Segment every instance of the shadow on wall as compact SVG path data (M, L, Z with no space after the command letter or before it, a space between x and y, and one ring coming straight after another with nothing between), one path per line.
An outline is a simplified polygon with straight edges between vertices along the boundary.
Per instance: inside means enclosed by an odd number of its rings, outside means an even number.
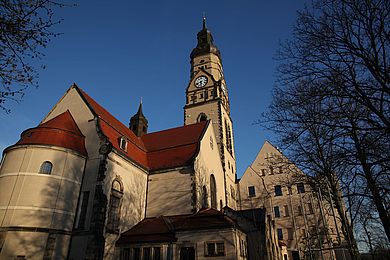
M70 237L70 232L72 231L75 217L80 185L66 180L51 178L59 173L63 169L58 169L58 165L63 165L63 158L57 156L55 160L51 160L53 167L51 174L42 174L36 169L38 179L34 178L38 183L35 187L34 194L27 194L28 190L27 186L35 185L24 181L23 182L20 194L14 194L13 197L18 196L18 206L25 207L38 207L43 210L31 210L25 209L19 214L14 214L11 226L16 227L16 232L8 231L6 238L6 243L3 248L2 255L6 259L13 259L17 256L24 256L28 259L41 259L46 256L55 256L55 259L65 259L67 254ZM68 176L79 175L80 182L82 178L84 164L78 165L70 160L66 160L64 175ZM62 214L62 212L69 212L73 214Z
M131 178L132 186L128 187L124 181L123 194L121 206L120 211L119 228L119 232L115 233L106 233L105 237L106 239L106 245L104 254L104 258L115 258L115 248L116 242L119 238L121 233L125 232L131 228L143 219L145 214L145 197L144 197L146 190L144 179L134 176L134 178ZM108 206L106 219L108 218L109 210L110 205L106 205ZM106 172L114 172L109 166ZM110 196L110 190L108 190L107 198L111 197ZM127 174L132 174L131 171Z
M192 213L194 206L194 200L195 202L193 181L194 177L191 169L184 169L179 171L176 175L171 174L170 172L153 175L150 176L148 187L148 197L147 214L148 216L163 215L172 215L186 213ZM189 212L185 212L187 208ZM155 179L152 178L159 178Z

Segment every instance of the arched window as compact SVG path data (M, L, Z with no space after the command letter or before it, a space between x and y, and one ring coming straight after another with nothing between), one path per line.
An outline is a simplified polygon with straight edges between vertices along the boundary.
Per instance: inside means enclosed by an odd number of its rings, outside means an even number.
M232 141L232 131L230 125L229 127L229 141L230 151L231 153L233 148Z
M227 150L230 151L229 135L229 127L225 118L225 130L226 146Z
M200 114L199 114L197 122L198 120L198 122L207 121L207 115L203 113L202 113Z
M210 179L210 191L211 203L211 207L215 209L217 209L217 201L216 184L215 179L213 174L211 174Z
M232 152L232 135L230 126L225 119L225 126L226 142L226 146L229 152Z
M53 166L53 164L51 162L47 161L46 161L42 163L40 168L39 173L44 174L51 174Z
M119 178L117 178L113 181L111 189L110 202L108 211L107 230L107 231L116 232L118 231L119 224L120 218L120 211L123 194L123 186Z
M208 203L208 199L207 188L206 186L203 186L202 193L202 208L207 208L209 207Z

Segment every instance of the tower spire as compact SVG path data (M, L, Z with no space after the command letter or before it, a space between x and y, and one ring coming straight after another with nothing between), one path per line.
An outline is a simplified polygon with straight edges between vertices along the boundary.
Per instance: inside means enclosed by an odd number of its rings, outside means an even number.
M206 24L206 20L205 13L203 13L202 24L202 30L198 32L197 37L197 45L193 50L191 53L190 58L193 59L194 57L210 53L214 53L215 54L221 59L220 53L217 47L214 43L213 41L213 37L210 30L207 29Z
M138 137L140 137L145 134L147 133L148 123L148 121L144 115L142 109L142 98L141 96L139 107L137 113L133 116L131 117L129 127Z
M203 18L202 19L203 25L202 29L205 30L206 30L206 21L205 12L203 12Z

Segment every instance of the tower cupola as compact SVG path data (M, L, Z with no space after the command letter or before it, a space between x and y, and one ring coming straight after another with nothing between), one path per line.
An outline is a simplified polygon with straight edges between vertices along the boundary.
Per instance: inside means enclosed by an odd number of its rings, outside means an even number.
M207 29L206 24L206 19L207 18L203 17L203 25L202 30L198 32L197 37L197 45L192 51L190 57L192 59L197 56L199 56L205 54L212 53L216 54L220 59L221 57L220 52L217 47L214 43L213 41L213 37L210 31L210 30Z
M129 127L138 137L140 137L145 134L147 133L148 123L148 121L144 115L142 111L142 101L141 99L137 113L133 116L131 117Z

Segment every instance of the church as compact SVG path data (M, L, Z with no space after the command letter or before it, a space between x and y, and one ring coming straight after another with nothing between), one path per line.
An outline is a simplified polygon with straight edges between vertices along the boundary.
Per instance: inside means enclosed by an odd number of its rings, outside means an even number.
M119 121L81 88L73 84L36 127L25 130L17 143L4 150L0 170L0 259L211 259L299 259L299 251L290 252L290 247L298 248L295 242L287 248L275 224L275 214L262 203L253 204L255 191L247 172L242 182L237 179L233 126L230 111L229 92L224 76L220 53L203 18L203 25L197 36L197 44L190 54L191 64L190 80L186 88L186 102L184 106L184 125L148 134L148 121L143 112L141 102L137 112L126 125Z

